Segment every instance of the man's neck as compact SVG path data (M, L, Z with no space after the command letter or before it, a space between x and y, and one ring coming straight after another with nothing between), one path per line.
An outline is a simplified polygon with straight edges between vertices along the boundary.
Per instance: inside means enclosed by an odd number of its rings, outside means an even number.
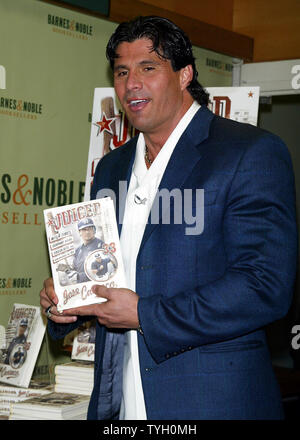
M147 146L149 158L153 161L156 157L164 145L171 134L185 114L189 109L193 103L193 100L190 96L186 101L179 115L174 117L173 123L163 130L159 130L158 132L148 133L143 133L145 142Z

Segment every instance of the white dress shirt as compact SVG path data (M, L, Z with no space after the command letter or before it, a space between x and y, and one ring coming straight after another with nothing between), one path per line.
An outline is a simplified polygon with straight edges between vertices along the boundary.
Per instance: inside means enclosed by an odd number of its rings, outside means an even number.
M136 285L136 260L152 204L161 180L173 151L179 139L195 114L200 106L195 100L194 102L177 125L156 157L148 170L145 163L145 142L143 134L140 133L137 144L136 153L126 200L122 230L120 239L126 277L128 288L135 291ZM139 358L137 336L136 330L129 330L125 336L125 345L123 375L123 394L120 413L120 420L146 420L147 418L139 365Z

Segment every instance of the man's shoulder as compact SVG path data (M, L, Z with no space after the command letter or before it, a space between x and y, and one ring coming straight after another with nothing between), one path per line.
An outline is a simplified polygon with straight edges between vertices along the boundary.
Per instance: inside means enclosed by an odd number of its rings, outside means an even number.
M287 147L280 137L266 130L250 124L236 121L215 115L210 124L209 136L208 140L213 144L222 144L226 150L227 146L229 150L234 149L251 151L252 149L256 150L258 148L262 151L264 150L269 152L273 150L283 154L287 153Z
M74 258L75 258L77 257L79 253L82 249L83 248L83 244L81 244L75 249Z
M100 245L102 246L104 242L102 241L104 240L102 240L97 237L95 237L94 242L99 248L99 244Z
M271 140L275 142L282 142L280 138L276 135L266 130L253 125L248 123L240 122L230 119L222 117L215 115L212 121L210 129L210 136L217 141L228 140L235 142L244 142L255 141L261 139Z
M217 116L215 116L210 127L209 146L212 152L216 151L227 160L231 160L238 157L243 158L243 166L251 167L257 169L280 169L284 166L286 170L289 169L292 173L292 165L289 151L285 143L279 136L261 128L245 123L235 121Z
M210 136L217 141L228 140L236 141L237 140L251 139L255 139L265 135L269 133L264 130L248 123L239 122L234 120L216 115L215 116L212 121L210 128Z
M120 160L124 156L133 154L137 141L137 136L134 137L121 146L111 151L102 157L99 163L99 166L104 167L109 167L113 165Z

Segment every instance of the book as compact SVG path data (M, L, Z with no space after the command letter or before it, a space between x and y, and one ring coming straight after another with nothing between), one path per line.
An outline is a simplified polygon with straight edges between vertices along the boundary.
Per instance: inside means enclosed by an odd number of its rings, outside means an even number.
M76 394L60 393L52 392L52 393L42 396L35 397L13 404L9 418L9 420L63 420L86 419L89 401L89 397Z
M20 398L13 396L1 396L0 394L0 415L5 416L9 416L11 412L11 407L14 403L25 400L27 398Z
M28 388L12 386L7 385L3 384L0 384L0 399L4 396L23 398L23 397L28 398L38 396L44 394L51 393L53 386L48 383L36 383L35 381L31 381Z
M103 302L107 300L99 297L92 292L91 288L95 283L109 287L126 287L125 276L113 201L109 196L97 200L72 204L44 210L44 215L50 260L55 291L59 300L57 306L59 311L75 307Z
M79 386L78 382L76 383L77 384L64 382L65 383L56 383L55 386L54 391L57 392L64 393L77 394L82 395L91 396L93 388L93 384L85 383Z
M0 348L0 382L6 383L21 387L28 388L44 335L46 326L39 307L22 304L14 304L8 322L6 329L5 348Z
M79 360L94 361L95 349L96 325L95 320L84 323L82 326L81 326L75 330L74 338L72 346L72 350L71 355L72 360Z
M86 395L90 396L92 392L94 383L94 366L92 362L82 361L73 361L68 363L55 366L55 391L57 392L76 393L74 394Z
M53 392L53 386L47 383L35 383L35 381L31 381L29 387L30 388L15 387L3 384L0 384L0 415L10 416L11 408L14 403L18 402L34 397L47 394Z
M89 377L93 376L94 372L94 366L93 362L79 361L73 361L63 364L59 364L55 366L55 375L63 374L67 376L74 374L78 376L79 375L82 377Z

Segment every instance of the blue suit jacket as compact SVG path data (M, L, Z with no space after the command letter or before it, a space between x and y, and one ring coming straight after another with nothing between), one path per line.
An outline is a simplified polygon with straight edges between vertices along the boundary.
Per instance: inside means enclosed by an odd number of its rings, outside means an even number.
M139 296L138 313L144 336L138 334L140 367L148 419L265 419L283 417L279 391L272 369L263 327L285 315L290 305L296 268L297 242L293 173L288 151L278 137L250 125L241 124L213 115L206 107L201 107L179 140L164 174L159 189L204 189L204 229L200 235L186 235L186 228L191 227L191 219L184 215L181 224L172 221L175 202L171 196L171 224L164 224L162 212L159 224L147 224L137 259L136 290ZM89 409L89 418L118 418L121 391L123 331L107 332L104 327L97 325L95 372L95 385ZM92 190L92 199L104 188L112 189L117 196L116 203L117 219L121 213L124 200L119 203L119 181L129 181L135 154L136 138L104 157L98 165ZM75 325L57 326L50 323L49 330L54 337L61 337ZM195 196L188 208L193 216L200 215Z

